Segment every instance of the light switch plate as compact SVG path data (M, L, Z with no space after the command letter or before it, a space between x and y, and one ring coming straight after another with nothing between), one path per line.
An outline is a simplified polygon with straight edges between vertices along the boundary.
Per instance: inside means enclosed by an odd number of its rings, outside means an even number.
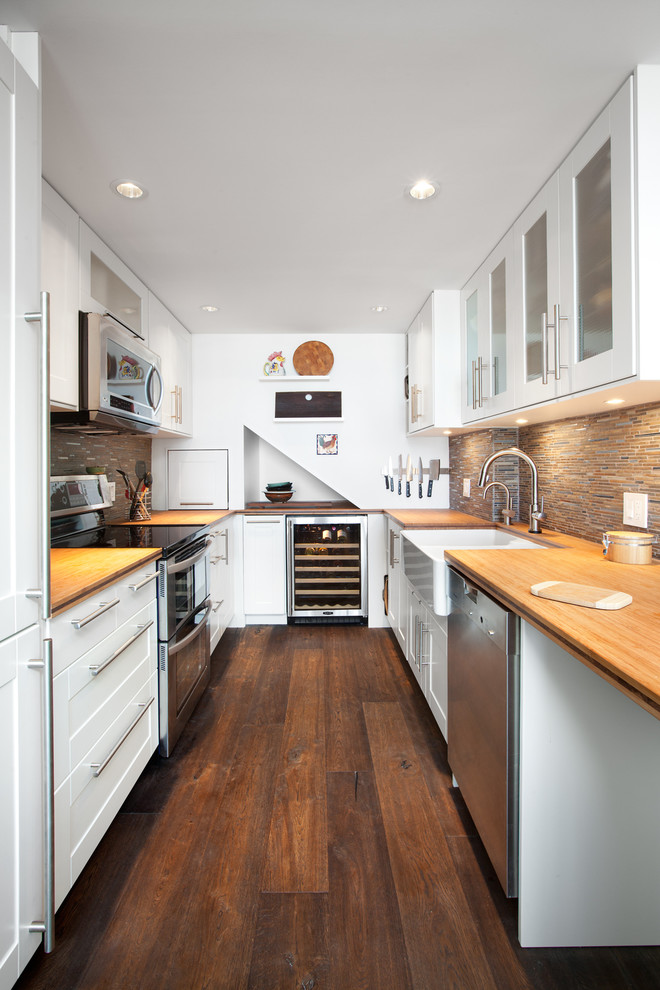
M108 486L110 494L110 500L114 503L116 496L116 482L108 482Z
M463 478L463 497L470 497L470 492L471 482L469 478Z
M626 525L635 526L639 528L648 528L648 495L643 493L638 493L624 492L623 499L623 523Z

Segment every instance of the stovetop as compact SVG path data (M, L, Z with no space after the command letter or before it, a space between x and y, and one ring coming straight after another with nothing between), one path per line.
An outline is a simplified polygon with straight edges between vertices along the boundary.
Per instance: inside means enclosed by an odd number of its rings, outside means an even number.
M208 532L209 526L189 525L105 525L101 513L86 513L79 515L73 515L52 520L51 547L59 548L162 548L164 558L171 555L182 547Z

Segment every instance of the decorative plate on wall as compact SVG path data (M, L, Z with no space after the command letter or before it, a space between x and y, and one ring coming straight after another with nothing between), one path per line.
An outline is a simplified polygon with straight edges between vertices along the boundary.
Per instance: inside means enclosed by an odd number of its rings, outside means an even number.
M299 346L294 352L292 361L295 371L300 375L327 375L333 366L334 358L332 350L324 343L320 341L307 341Z

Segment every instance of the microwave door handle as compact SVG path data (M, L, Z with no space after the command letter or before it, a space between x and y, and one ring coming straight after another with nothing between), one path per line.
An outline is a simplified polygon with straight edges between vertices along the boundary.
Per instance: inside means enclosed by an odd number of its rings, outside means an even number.
M146 385L146 390L147 398L151 407L156 414L159 412L163 401L164 394L163 379L158 369L155 365L151 365L147 378ZM159 398L157 403L154 407L152 395L152 382L154 375L157 376L159 384Z
M175 655L181 650L188 646L191 642L201 634L208 625L212 604L213 603L209 603L205 610L204 620L196 626L192 632L187 635L179 642L174 646L168 647L168 656L171 657Z
M167 565L167 575L175 574L188 569L204 557L213 541L212 537L207 537L203 548L198 553L193 556L180 561L174 560Z

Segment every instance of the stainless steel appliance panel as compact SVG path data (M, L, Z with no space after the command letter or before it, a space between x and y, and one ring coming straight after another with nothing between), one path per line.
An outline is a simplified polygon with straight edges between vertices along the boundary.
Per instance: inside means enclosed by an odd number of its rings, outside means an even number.
M450 603L448 622L448 758L451 769L505 893L511 897L518 896L518 824L520 635L518 618L449 567L448 572L448 592Z
M160 736L159 751L164 757L169 757L184 727L208 684L210 677L210 622L211 602L209 598L200 608L188 618L171 641L159 643L159 732Z

